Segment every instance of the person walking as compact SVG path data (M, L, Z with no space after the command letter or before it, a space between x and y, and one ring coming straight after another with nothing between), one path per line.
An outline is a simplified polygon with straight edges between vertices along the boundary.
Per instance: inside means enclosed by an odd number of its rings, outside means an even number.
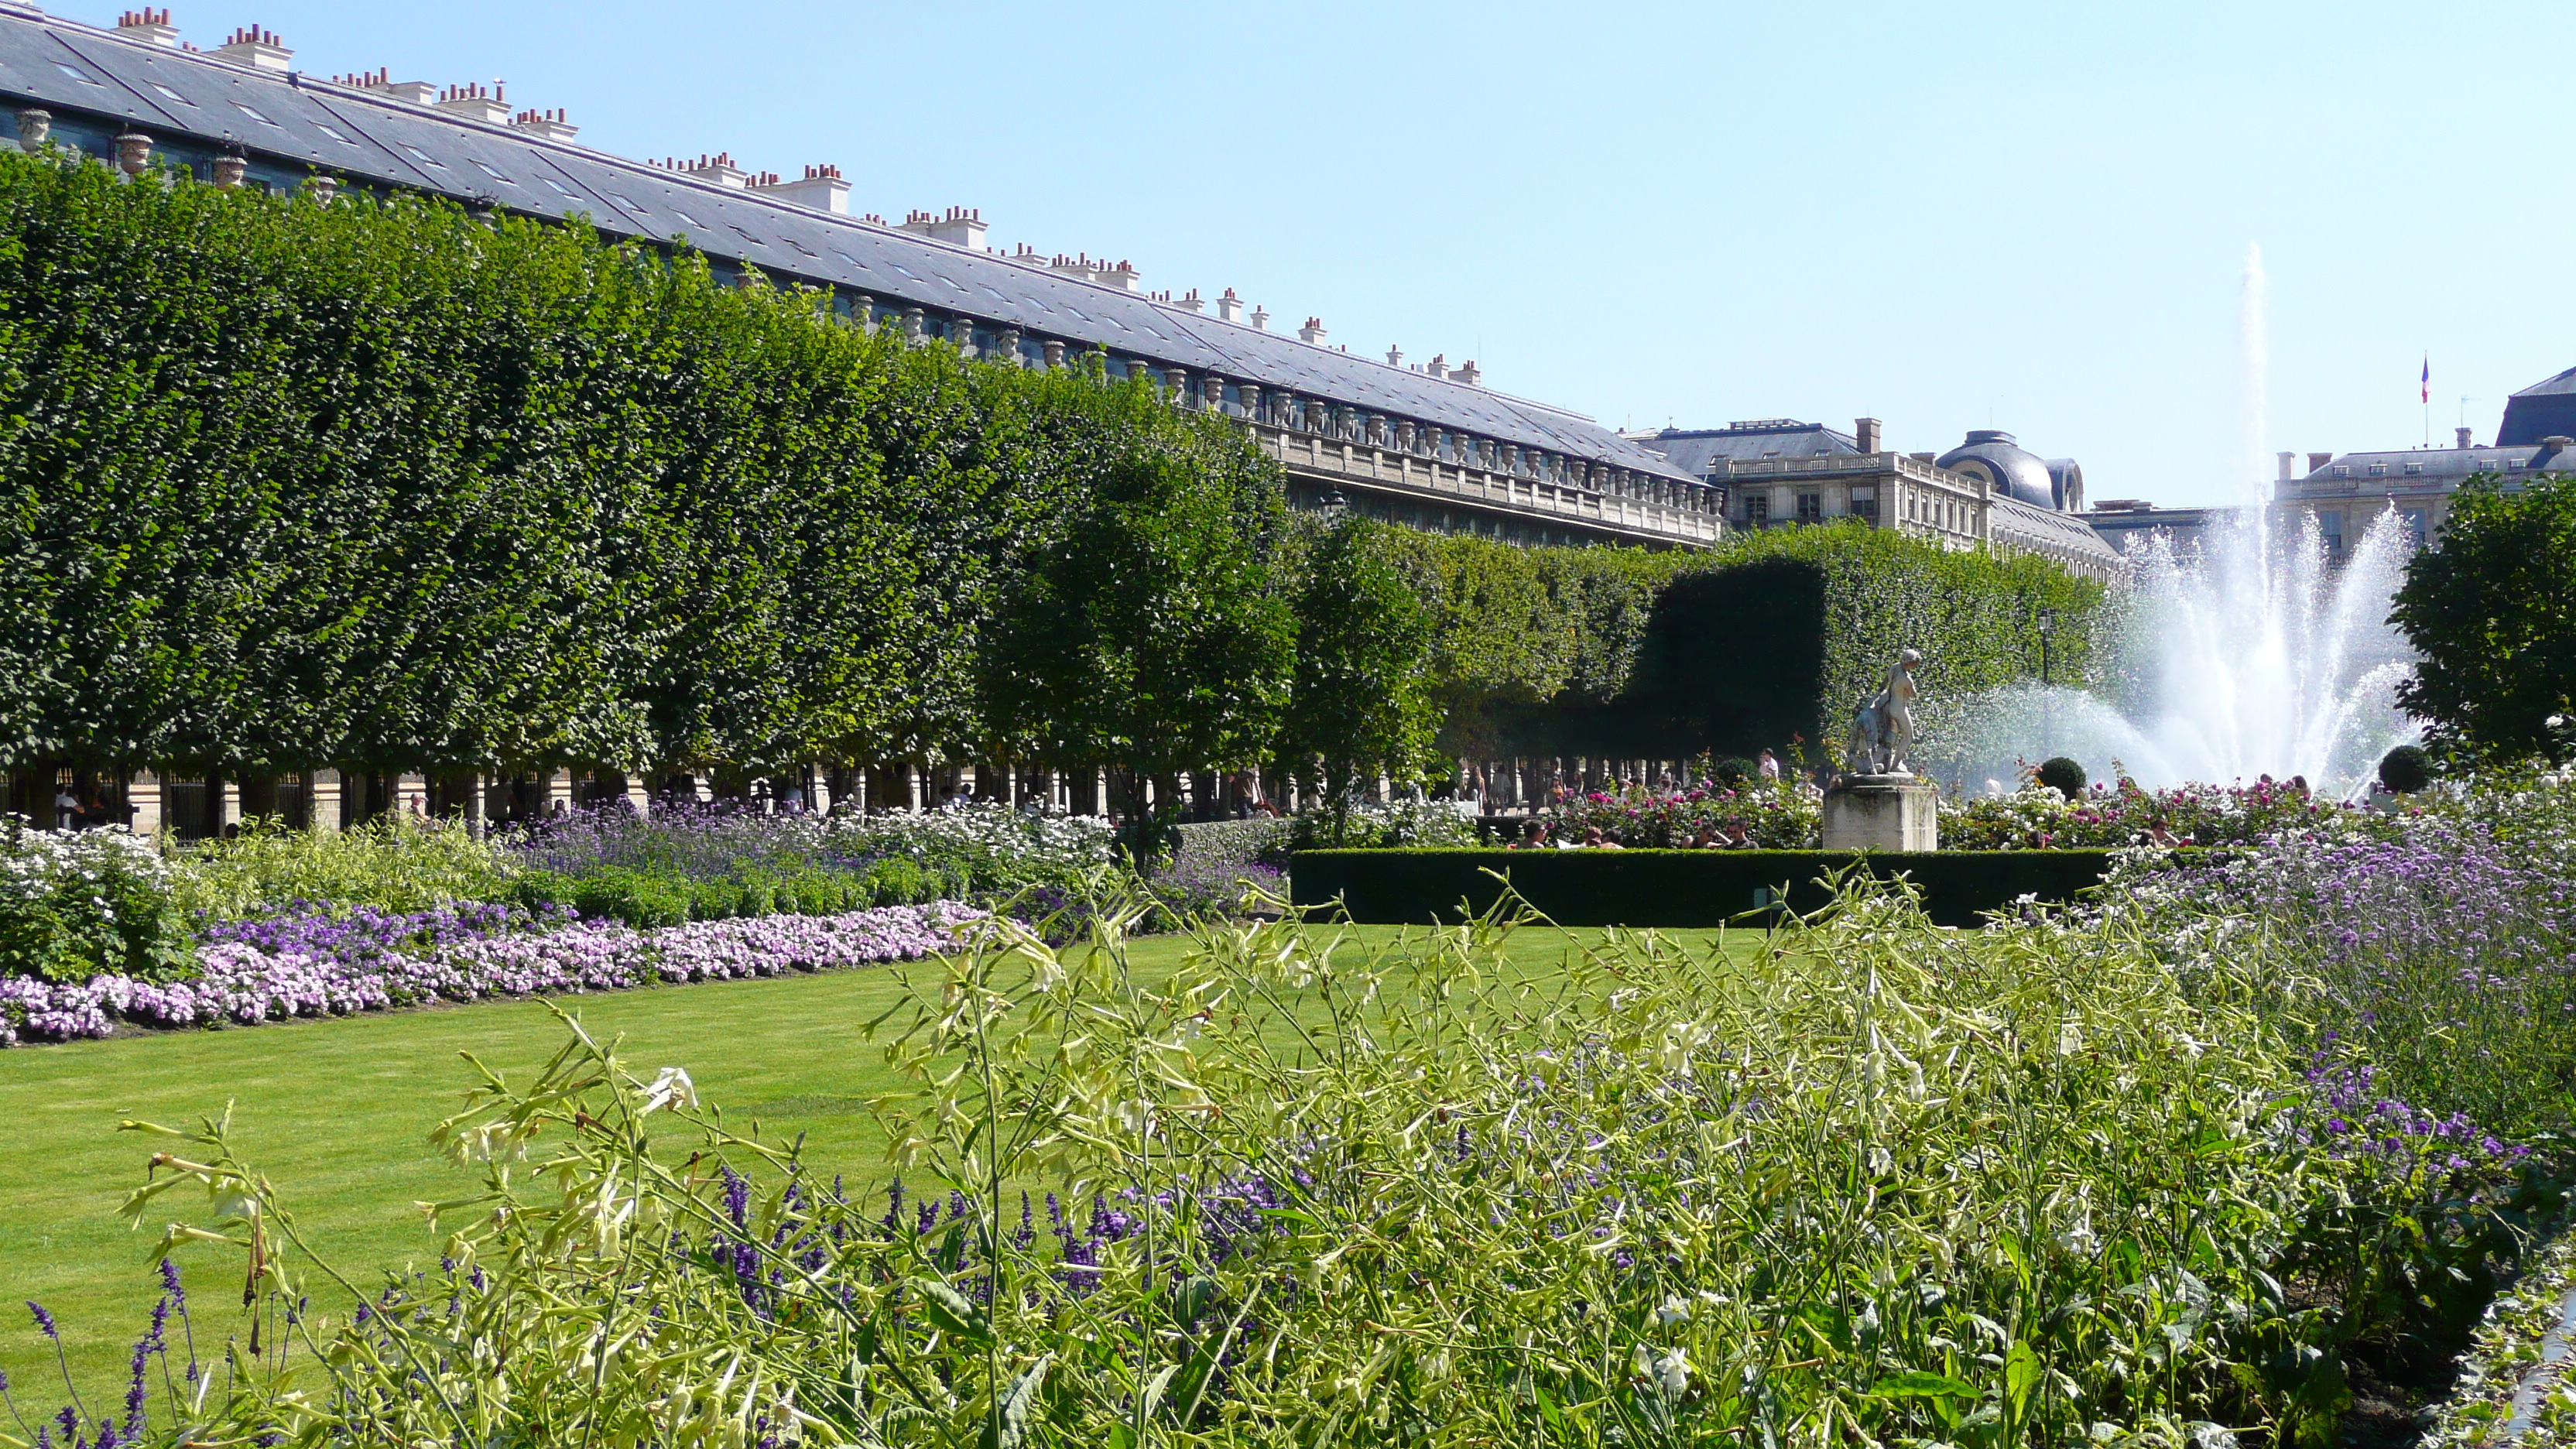
M1781 779L1781 764L1773 752L1766 748L1759 753L1758 772L1761 779L1765 784L1775 784Z

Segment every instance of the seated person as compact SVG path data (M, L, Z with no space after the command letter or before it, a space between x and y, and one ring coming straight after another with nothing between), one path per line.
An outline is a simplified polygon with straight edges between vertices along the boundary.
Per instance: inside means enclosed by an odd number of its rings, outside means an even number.
M1734 849L1749 849L1752 844L1745 826L1740 822L1730 821L1725 828L1724 847Z
M1546 822L1536 819L1530 819L1523 826L1522 838L1508 848L1515 849L1543 849L1550 845Z
M1586 828L1582 844L1584 848L1616 850L1624 848L1616 842L1608 839L1598 826Z
M1698 850L1723 848L1724 844L1718 836L1717 829L1713 824L1703 822L1686 848Z

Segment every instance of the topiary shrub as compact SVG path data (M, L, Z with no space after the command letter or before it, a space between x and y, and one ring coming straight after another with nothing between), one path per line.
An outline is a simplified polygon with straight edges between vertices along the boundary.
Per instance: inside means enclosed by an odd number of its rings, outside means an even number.
M2431 782L2430 760L2426 751L2417 745L2401 745L2389 751L2378 764L2378 780L2392 791L2403 794L2417 793L2427 788Z
M2060 756L2047 760L2036 769L2035 778L2039 784L2055 789L2070 800L2079 797L2086 788L2087 775L2080 763L2070 757Z

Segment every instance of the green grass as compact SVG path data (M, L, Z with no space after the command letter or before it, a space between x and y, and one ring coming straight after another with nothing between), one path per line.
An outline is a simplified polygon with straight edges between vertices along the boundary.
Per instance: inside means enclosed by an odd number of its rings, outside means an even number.
M45 1347L17 1302L33 1298L57 1315L79 1387L93 1404L114 1399L158 1286L148 1259L163 1217L191 1215L196 1204L183 1199L133 1232L116 1212L160 1142L115 1130L128 1117L186 1127L234 1102L237 1146L280 1187L313 1246L363 1286L380 1270L435 1263L440 1249L413 1203L470 1192L475 1180L428 1145L428 1128L459 1105L470 1078L460 1051L513 1075L540 1065L561 1044L562 1030L543 1003L516 1001L289 1023L238 1030L141 1035L0 1051L0 1304L0 1364L18 1387L21 1408L56 1402ZM804 1133L808 1160L857 1184L882 1184L888 1172L868 1097L904 1086L860 1029L900 998L895 970L869 970L556 998L597 1035L624 1034L624 1054L638 1071L686 1066L705 1100L782 1138ZM239 1300L240 1255L199 1250L181 1255L201 1336L229 1325ZM1526 930L1510 939L1511 955L1534 967L1601 933ZM1187 943L1162 936L1136 942L1131 958L1139 972L1170 971ZM1392 940L1397 927L1356 927L1356 938ZM1667 937L1706 942L1718 932L1677 930ZM1729 948L1749 949L1759 937L1738 931Z

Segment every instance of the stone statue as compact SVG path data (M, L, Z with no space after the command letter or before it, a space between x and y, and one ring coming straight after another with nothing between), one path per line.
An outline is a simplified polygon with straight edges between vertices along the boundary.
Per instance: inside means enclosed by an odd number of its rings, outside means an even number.
M1910 705L1920 695L1912 676L1921 661L1921 654L1909 647L1889 669L1883 690L1862 702L1856 710L1849 740L1847 773L1854 775L1911 776L1908 759L1915 729Z

